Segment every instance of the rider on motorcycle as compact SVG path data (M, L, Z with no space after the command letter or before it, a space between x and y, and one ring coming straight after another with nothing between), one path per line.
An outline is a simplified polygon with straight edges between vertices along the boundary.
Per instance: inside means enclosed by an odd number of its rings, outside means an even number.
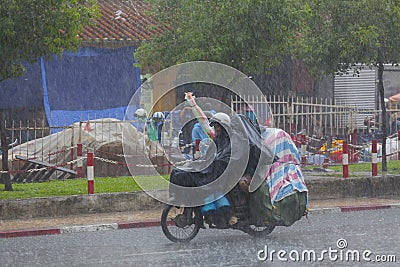
M215 147L211 146L207 150L205 157L206 167L202 168L196 165L196 161L193 162L190 170L181 168L174 168L171 173L170 178L170 182L176 185L187 187L198 187L206 185L218 179L225 170L230 160L231 154L231 144L229 135L230 129L230 117L226 114L221 112L213 115L210 121L210 126L214 127L215 137L213 140ZM183 202L185 196L181 195L180 189L174 189L170 188L170 201L178 203ZM218 206L211 209L213 211L222 207L228 207L229 203L223 196L221 200L211 201L210 205ZM227 208L222 208L220 211L224 210L225 213ZM179 219L184 221L184 216ZM180 224L184 224L183 222L179 222ZM221 187L221 193L223 190Z
M203 201L195 206L185 206L183 200L187 191L175 186L170 187L171 196L177 195L178 201L168 205L163 211L161 223L163 231L170 240L175 242L191 240L201 228L205 228L204 221L211 228L227 228L238 229L254 236L261 236L269 233L277 226L290 226L304 215L307 207L307 191L303 179L299 175L297 163L291 161L298 158L296 152L289 135L278 129L272 129L262 136L256 127L242 113L230 117L226 114L216 114L210 121L215 130L216 136L213 141L214 145L210 145L204 158L192 161L182 168L174 168L170 177L171 183L187 187L200 187L195 189ZM246 183L245 193L240 188L240 180ZM168 218L174 222L169 230ZM286 162L285 158L290 156L290 162ZM191 195L185 199L191 199ZM185 233L183 238L181 232ZM290 170L285 169L289 166Z
M211 163L203 169L201 168L196 169L189 172L181 168L174 168L171 173L170 178L170 182L176 185L187 187L199 187L210 183L218 178L223 173L227 166L231 155L231 149L230 138L228 133L230 130L230 118L227 114L219 112L215 114L210 120L210 126L214 127L216 135L213 141L216 147L210 147L205 155L205 159L213 158ZM170 192L171 197L178 197L179 192Z

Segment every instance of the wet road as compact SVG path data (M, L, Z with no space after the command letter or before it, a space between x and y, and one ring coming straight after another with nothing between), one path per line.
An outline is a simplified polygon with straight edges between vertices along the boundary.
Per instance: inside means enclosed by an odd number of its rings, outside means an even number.
M175 244L166 239L159 227L67 234L48 236L23 237L0 240L0 266L7 266L369 266L400 266L400 208L382 210L339 213L311 214L308 222L305 218L290 227L277 227L268 238L256 239L238 231L228 230L201 230L194 240L186 244ZM390 262L376 264L378 260Z

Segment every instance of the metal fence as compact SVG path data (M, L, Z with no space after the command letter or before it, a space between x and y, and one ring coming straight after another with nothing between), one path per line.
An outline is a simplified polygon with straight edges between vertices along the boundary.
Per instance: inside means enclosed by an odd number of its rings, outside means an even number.
M104 177L130 176L128 164L134 164L135 175L147 175L147 169L155 166L160 173L168 173L168 166L163 155L164 151L161 145L157 142L145 141L144 133L138 132L131 122L105 118L83 122L78 122L68 126L49 127L44 124L23 125L13 122L9 123L5 122L9 143L8 157L9 161L9 170L12 177L21 177L17 181L29 182L40 178L30 174L34 172L44 174L45 169L56 170L49 179L64 178L62 169L66 168L78 172L78 167L86 165L86 152L93 152L95 156L95 177ZM123 152L122 137L124 133L128 135L129 145L129 154ZM86 178L86 168L82 168L82 176ZM54 133L50 134L51 130L58 130ZM146 158L151 160L151 166ZM126 128L130 132L124 132Z
M63 167L76 171L79 166L84 166L85 157L87 150L95 153L95 173L97 177L130 175L128 167L127 157L135 158L134 175L146 175L149 168L155 166L160 173L166 174L170 172L173 164L170 160L180 148L180 135L182 125L178 125L171 114L165 122L163 138L160 142L148 140L144 132L137 131L130 141L135 144L128 155L123 151L122 140L123 123L128 123L132 126L132 122L125 122L114 119L104 118L79 122L72 125L64 125L49 127L44 120L27 122L5 121L9 144L9 153L10 171L12 175L29 171L23 169L25 162L15 158L18 156L51 164L50 168ZM352 145L357 148L357 152L362 154L357 158L366 161L370 160L370 149L372 139L381 139L380 110L370 109L362 109L337 103L329 99L275 96L267 97L237 96L232 98L230 104L232 111L244 112L246 107L251 109L257 115L260 125L280 128L291 134L295 139L300 134L306 137L307 151L316 154L321 153L320 148L324 146L328 140L336 140L340 139L349 140ZM395 155L397 151L397 130L400 111L392 109L387 111L391 116L388 122L388 135L392 138L393 148L388 150L388 154ZM151 157L152 166L147 166L141 158ZM83 156L79 159L78 144L82 144Z
M306 140L307 148L307 152L314 154L323 154L322 147L328 147L334 154L341 149L341 144L337 145L339 140L347 140L351 148L351 153L355 156L350 159L356 161L360 160L367 161L371 161L371 143L374 138L380 143L383 135L382 128L382 121L381 116L382 110L370 109L361 109L357 107L339 103L331 99L297 97L275 96L241 96L243 97L233 96L231 102L232 109L242 114L244 106L248 105L260 119L259 123L266 126L280 128L291 134L295 141L299 141L298 146L303 139ZM389 159L393 159L397 158L398 143L397 132L400 128L400 109L388 109L386 122L388 139L386 147ZM336 162L341 162L341 157L331 157ZM332 144L336 147L332 148Z
M265 119L272 116L272 127L280 128L291 134L297 133L301 131L305 132L309 136L316 136L321 137L326 135L337 136L344 136L348 133L349 129L353 129L358 127L357 122L357 108L340 104L331 99L306 98L300 97L289 97L281 96L261 97L247 96L240 98L236 96L232 100L232 106L234 110L240 110L240 106L247 102L255 112L262 120L261 124L265 123ZM373 109L368 113L373 115ZM268 115L268 105L270 109Z

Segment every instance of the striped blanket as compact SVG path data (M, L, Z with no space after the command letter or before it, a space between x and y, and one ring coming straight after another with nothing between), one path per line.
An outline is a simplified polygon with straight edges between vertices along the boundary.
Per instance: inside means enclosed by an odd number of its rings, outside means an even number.
M272 164L266 176L267 183L270 191L270 196L272 204L292 194L296 191L303 192L308 192L302 172L299 166L300 162L300 155L298 150L288 133L280 129L272 128L268 128L263 134L263 144L268 147L273 149L278 160Z

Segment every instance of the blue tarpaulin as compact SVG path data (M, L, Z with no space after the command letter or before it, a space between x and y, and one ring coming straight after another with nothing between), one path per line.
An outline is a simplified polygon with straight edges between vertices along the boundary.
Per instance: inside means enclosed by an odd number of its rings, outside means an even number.
M4 81L0 83L1 96L0 101L0 109L30 108L35 107L44 107L49 126L60 126L69 125L77 121L110 117L119 119L123 119L126 108L135 92L141 85L139 69L134 66L134 46L115 49L95 48L82 48L77 52L64 52L62 56L54 56L49 62L42 59L33 64L25 64L26 72L21 77Z
M9 79L4 81L0 83L0 109L5 109L28 108L39 107L43 106L43 92L41 80L41 70L39 62L32 64L25 63L24 66L27 71L21 76L17 78L13 79Z
M80 49L77 53L65 52L62 57L55 57L49 61L41 60L42 82L46 115L49 121L49 125L69 125L77 121L90 119L110 117L112 118L123 119L126 107L135 92L140 86L140 76L139 69L134 66L134 47L127 47L116 49L86 48Z

